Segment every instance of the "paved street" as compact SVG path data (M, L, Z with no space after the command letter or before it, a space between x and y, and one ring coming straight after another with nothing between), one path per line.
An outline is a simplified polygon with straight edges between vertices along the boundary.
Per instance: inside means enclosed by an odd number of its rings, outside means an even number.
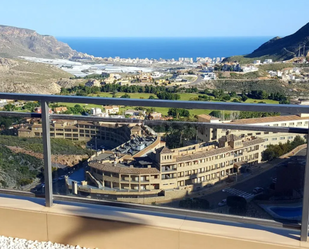
M204 82L204 80L202 76L201 75L201 74L196 75L198 76L196 80L195 81L188 84L186 85L189 86L196 86L200 84L202 82Z

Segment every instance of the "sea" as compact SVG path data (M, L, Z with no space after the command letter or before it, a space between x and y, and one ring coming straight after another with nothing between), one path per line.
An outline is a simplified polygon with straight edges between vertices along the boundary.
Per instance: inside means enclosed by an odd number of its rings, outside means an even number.
M188 57L196 59L196 57L208 57L212 58L217 57L227 57L235 55L244 55L252 52L265 42L273 37L211 37L189 38L100 38L78 37L57 37L57 39L68 44L72 48L78 51L99 57L116 57L125 58L172 59L177 59L181 57Z

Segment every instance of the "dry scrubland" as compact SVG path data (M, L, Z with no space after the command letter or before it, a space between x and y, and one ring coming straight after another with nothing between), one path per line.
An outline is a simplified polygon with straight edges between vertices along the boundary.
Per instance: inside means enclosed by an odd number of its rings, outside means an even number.
M55 94L60 92L61 87L70 87L80 83L84 83L84 80L73 80L69 79L72 75L54 66L40 63L29 62L24 60L18 59L14 59L0 58L0 91L3 92L31 93L50 94Z

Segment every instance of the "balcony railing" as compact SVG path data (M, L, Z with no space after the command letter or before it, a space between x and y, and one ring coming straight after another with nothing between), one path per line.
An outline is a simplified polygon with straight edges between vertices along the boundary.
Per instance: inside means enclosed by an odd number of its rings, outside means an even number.
M85 116L54 114L49 114L49 103L54 102L77 103L104 105L118 105L142 107L163 107L174 108L197 109L231 110L240 111L261 111L287 113L295 114L298 113L309 113L309 106L295 105L253 104L188 101L149 100L139 99L127 99L107 98L91 97L69 96L43 95L8 93L0 93L0 99L22 100L29 101L39 101L41 105L42 114L32 113L11 112L5 111L0 112L0 116L32 118L41 118L42 122L42 130L43 146L45 202L47 207L53 206L53 200L59 200L86 201L85 199L67 196L53 195L53 189L51 155L50 124L50 119L62 119L69 120L109 122L142 123L148 125L154 125L171 124L171 121L156 120L120 119ZM215 214L207 212L193 211L153 206L144 206L140 208L156 211L204 217L226 221L244 222L247 223L259 224L272 227L285 227L290 225L271 220L257 219L252 219L248 217L239 217L231 215ZM309 135L309 128L275 126L242 125L229 123L215 123L180 121L174 121L179 125L187 124L202 125L209 128L232 130L244 130L270 132L277 132ZM309 146L307 146L307 152L305 170L301 225L293 225L292 227L301 230L301 241L307 241L308 233L309 207ZM126 207L139 208L138 204L125 204L108 201L101 202L100 200L87 199L87 202L109 205ZM0 190L4 193L19 195L29 194L22 191L4 190Z

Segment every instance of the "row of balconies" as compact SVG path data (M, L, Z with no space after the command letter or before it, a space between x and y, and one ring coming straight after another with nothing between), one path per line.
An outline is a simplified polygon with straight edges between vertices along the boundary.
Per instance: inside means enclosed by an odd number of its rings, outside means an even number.
M121 182L152 182L159 179L159 178L145 176L132 176L130 177L121 177Z

